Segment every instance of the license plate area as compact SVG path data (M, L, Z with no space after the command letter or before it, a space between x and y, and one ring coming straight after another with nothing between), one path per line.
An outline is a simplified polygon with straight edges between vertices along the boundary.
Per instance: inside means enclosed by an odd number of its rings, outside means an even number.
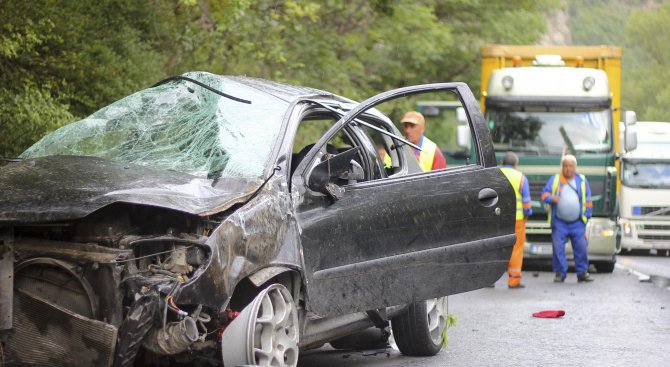
M547 255L552 253L552 245L548 244L530 244L530 253L533 254L543 255Z

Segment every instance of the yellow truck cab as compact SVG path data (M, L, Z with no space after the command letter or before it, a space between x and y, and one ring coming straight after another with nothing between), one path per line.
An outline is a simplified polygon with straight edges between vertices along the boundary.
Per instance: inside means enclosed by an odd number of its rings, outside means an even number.
M547 221L547 211L540 199L542 190L550 177L560 172L560 162L563 155L570 153L578 158L577 172L586 175L591 188L593 204L593 217L589 220L586 231L589 241L589 260L599 272L612 272L618 251L616 194L617 186L616 155L619 150L618 131L620 92L621 48L609 46L521 46L492 45L482 48L482 80L481 103L499 162L506 151L514 151L519 157L519 168L528 178L531 194L533 215L526 221L527 239L524 249L525 259L552 259L551 230ZM566 251L571 258L572 250L570 245Z

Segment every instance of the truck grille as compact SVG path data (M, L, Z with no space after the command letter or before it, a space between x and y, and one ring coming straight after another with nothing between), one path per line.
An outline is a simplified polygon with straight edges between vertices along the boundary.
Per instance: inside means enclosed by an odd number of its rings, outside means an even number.
M670 235L653 235L641 234L638 236L640 239L647 240L655 240L670 241Z
M670 231L670 225L664 225L648 224L644 224L643 227L644 230L661 230Z
M545 187L546 182L534 181L530 181L529 179L529 185L531 197L532 200L540 201L541 199L542 192L544 185Z
M667 209L667 207L663 206L642 206L638 207L634 207L633 210L633 214L636 215L645 215L665 209ZM670 215L670 212L666 212L659 215L660 216L665 216Z

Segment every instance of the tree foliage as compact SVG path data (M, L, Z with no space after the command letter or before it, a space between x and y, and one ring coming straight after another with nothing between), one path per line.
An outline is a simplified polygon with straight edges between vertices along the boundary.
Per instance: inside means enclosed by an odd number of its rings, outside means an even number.
M670 121L667 107L670 103L670 86L668 82L670 78L670 50L667 46L670 42L670 2L666 2L657 9L641 9L632 13L626 27L626 42L629 46L629 53L631 60L628 65L632 66L624 75L623 93L625 93L627 105L638 113L638 120L661 121Z
M544 30L543 13L555 0L488 0L426 0L412 1L390 0L257 0L102 0L94 2L62 0L0 0L0 155L16 155L45 133L72 120L83 117L110 102L154 83L166 76L196 70L225 74L241 74L326 89L358 100L387 89L413 84L446 81L465 81L477 92L480 75L479 55L481 46L488 43L526 44L535 42Z
M592 45L609 44L623 47L622 74L622 107L637 112L638 120L654 120L669 121L664 108L670 103L670 88L665 81L670 78L670 51L666 46L670 41L670 3L656 0L569 0L566 4L570 16L569 26L574 44Z

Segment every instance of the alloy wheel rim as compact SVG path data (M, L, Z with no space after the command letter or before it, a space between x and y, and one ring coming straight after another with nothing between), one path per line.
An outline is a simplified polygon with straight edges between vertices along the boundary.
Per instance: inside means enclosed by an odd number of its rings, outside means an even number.
M268 366L296 366L298 357L298 326L296 309L292 298L288 290L280 285L273 285L265 291L260 302L253 324L253 329L251 334L252 342L251 347L252 359L257 365Z
M426 301L427 318L428 322L428 329L430 337L434 344L442 344L442 335L443 331L446 326L447 304L447 297L439 297L441 298L431 299Z

